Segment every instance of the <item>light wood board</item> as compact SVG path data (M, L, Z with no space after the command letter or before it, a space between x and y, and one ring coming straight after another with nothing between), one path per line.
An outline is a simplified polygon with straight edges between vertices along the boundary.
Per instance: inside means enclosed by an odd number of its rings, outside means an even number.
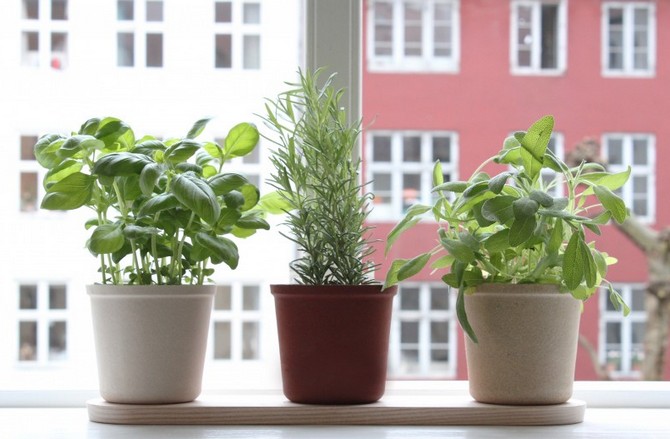
M95 422L118 424L168 425L520 425L561 425L583 422L586 404L582 401L571 400L563 404L542 406L513 406L481 404L468 397L425 395L409 395L387 396L377 403L362 405L304 405L291 403L281 395L272 394L242 395L231 394L226 396L202 397L190 403L163 405L137 405L109 403L101 399L92 400L87 403L89 419Z

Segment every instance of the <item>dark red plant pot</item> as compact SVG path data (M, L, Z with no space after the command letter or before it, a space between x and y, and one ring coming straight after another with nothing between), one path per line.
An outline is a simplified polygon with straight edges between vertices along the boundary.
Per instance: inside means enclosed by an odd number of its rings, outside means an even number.
M397 291L397 286L382 291L381 285L344 286L336 285L321 286L299 285L271 285L271 291L275 299L284 394L291 402L315 404L359 404L375 402L383 396L385 390L389 337L393 298Z

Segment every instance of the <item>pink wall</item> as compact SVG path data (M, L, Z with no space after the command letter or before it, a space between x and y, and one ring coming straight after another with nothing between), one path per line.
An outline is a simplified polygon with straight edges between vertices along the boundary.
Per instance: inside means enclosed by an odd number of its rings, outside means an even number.
M563 134L566 152L585 136L600 139L605 132L640 132L656 134L656 158L658 163L668 162L670 151L664 146L670 139L670 123L666 120L670 114L670 57L664 55L670 52L670 2L656 2L657 26L657 61L656 76L652 78L602 78L601 70L601 0L569 1L567 71L561 76L514 76L510 73L509 48L510 7L508 1L492 0L468 0L460 2L461 18L461 66L458 74L382 74L363 71L363 112L366 123L375 119L371 129L387 129L454 130L459 136L459 178L466 179L481 162L498 151L504 138L512 131L526 128L542 115L553 114L556 120L555 130ZM610 225L598 239L599 246L619 259L619 264L611 268L609 277L611 281L646 282L646 267L643 254ZM435 245L435 224L418 228L402 240L382 266L384 271L394 257L414 255ZM598 339L598 304L596 297L588 303L582 319L582 331L596 346ZM657 228L670 225L670 207L661 201L656 203ZM595 375L588 359L580 349L578 379L594 379ZM662 196L668 177L667 167L656 166L657 199ZM394 224L377 224L377 237L384 239ZM465 378L463 353L459 351L458 378ZM375 259L381 260L384 252L381 248ZM425 272L419 278L426 280L432 278Z

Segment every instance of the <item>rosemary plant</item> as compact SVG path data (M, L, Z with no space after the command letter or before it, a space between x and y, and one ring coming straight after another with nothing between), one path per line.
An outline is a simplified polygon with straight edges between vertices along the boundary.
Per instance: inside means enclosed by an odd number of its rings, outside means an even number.
M339 105L343 90L333 89L333 74L320 87L317 83L322 70L318 70L312 74L299 71L299 83L287 83L292 89L280 94L276 101L268 101L264 118L267 125L278 135L278 139L267 138L278 146L271 157L275 170L270 179L270 184L276 188L286 204L287 218L285 224L290 232L281 234L297 245L300 256L290 264L298 283L309 285L356 285L374 283L371 274L375 267L368 259L373 250L369 241L369 228L365 224L372 196L360 182L359 172L361 161L356 155L361 122L348 123L345 110Z

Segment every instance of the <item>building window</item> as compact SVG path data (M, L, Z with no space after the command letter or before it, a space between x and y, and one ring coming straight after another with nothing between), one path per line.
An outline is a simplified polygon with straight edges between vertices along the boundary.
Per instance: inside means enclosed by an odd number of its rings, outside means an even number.
M259 360L261 344L260 333L262 316L261 303L261 287L257 284L243 284L235 283L226 285L218 284L214 302L212 335L213 350L213 360L241 361L246 360Z
M458 0L428 0L424 1L408 0L377 0L369 2L368 17L368 70L373 71L430 71L457 72L459 68L460 51L459 8L460 4Z
M445 182L455 180L457 176L457 134L447 132L380 132L368 133L366 145L367 181L371 181L370 190L375 194L374 205L370 218L374 220L398 219L412 205L416 203L431 204L435 196L432 192L432 170L436 159L441 161Z
M67 29L68 11L68 0L22 0L21 65L29 67L49 66L57 71L67 68L68 58L68 33Z
M655 70L656 53L656 28L655 7L654 3L644 2L607 2L603 4L602 33L602 54L603 74L607 76L618 76L622 75L639 76L652 76Z
M655 217L655 139L653 135L645 134L605 134L603 143L605 155L610 172L624 172L630 165L631 169L630 178L626 185L616 191L631 209L631 212L644 221L652 222Z
M229 1L214 1L214 64L216 69L234 69L257 70L261 68L261 5L257 2Z
M640 378L642 366L644 359L644 340L646 321L646 313L644 304L646 292L645 287L641 285L620 284L615 286L631 309L631 313L626 317L622 316L621 312L616 310L609 300L607 291L603 291L599 294L601 318L600 323L600 344L599 355L601 364L605 365L608 373L615 378Z
M163 32L164 2L160 0L117 0L117 67L133 67L143 62L144 66L151 68L164 66L164 43Z
M394 316L392 325L389 375L394 378L425 377L449 378L455 376L456 364L456 330L454 309L455 300L448 287L443 284L424 283L414 284L402 284L399 290L399 299L394 302Z
M42 174L34 155L33 147L38 140L37 136L29 135L20 136L19 186L19 212L38 212L38 200L41 194L40 190L41 188L40 182Z
M567 28L566 8L564 0L516 0L512 2L511 33L511 57L512 73L519 74L553 74L562 73L566 67Z
M52 284L44 282L22 283L18 286L18 347L17 358L19 362L46 363L59 362L67 359L67 336L68 306L67 289L64 284Z

